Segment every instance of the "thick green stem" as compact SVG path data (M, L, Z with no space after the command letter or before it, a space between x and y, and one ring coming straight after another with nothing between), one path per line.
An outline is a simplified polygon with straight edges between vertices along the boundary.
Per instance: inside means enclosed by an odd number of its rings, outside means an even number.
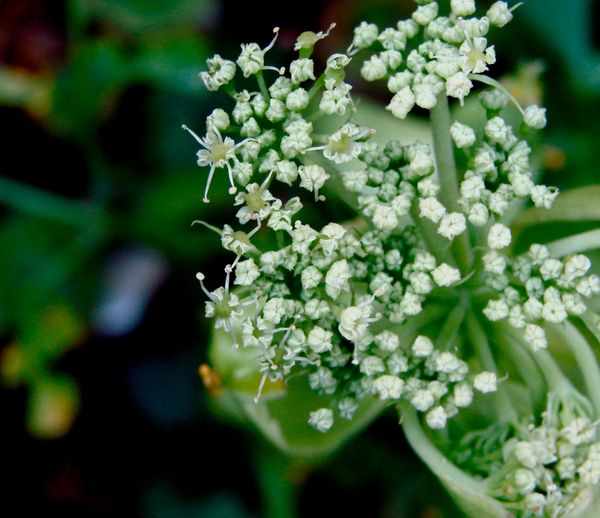
M567 321L562 325L553 325L552 328L563 340L574 356L580 370L583 376L588 396L591 401L595 411L596 417L600 417L600 369L596 358L587 341L573 324Z
M530 353L525 347L521 340L515 339L514 334L508 332L505 328L497 327L495 335L497 340L504 346L504 350L510 357L513 363L516 367L523 381L531 394L534 406L545 404L546 396L546 387L540 369L533 360Z
M466 308L463 304L459 304L450 312L440 331L440 332L436 340L441 349L449 349L452 344L455 340L458 334L460 328L464 320L466 312Z
M588 309L581 317L582 320L588 329L593 335L600 344L600 316L599 316L591 310Z
M457 485L481 495L486 493L486 486L484 482L470 476L458 468L443 455L435 446L425 432L422 427L416 410L409 406L402 408L402 418L401 423L407 439L413 449L438 477L443 481L451 478Z
M574 253L579 253L600 248L600 229L597 229L574 235L552 242L547 245L554 257L562 257Z
M473 312L469 311L466 322L467 333L472 345L477 353L482 365L486 370L498 373L498 371L488 338L481 324ZM495 395L500 422L518 422L518 416L509 398L505 386L500 386Z
M411 208L411 217L421 232L426 245L430 252L440 261L446 262L451 265L455 265L456 263L450 252L450 249L448 241L438 234L436 226L430 221L420 217L419 214L419 210L415 201Z
M296 491L293 483L289 478L289 463L283 455L275 451L270 451L265 447L259 449L255 455L258 481L262 495L263 503L263 515L267 518L294 518L296 515L295 507L296 499Z
M458 179L450 131L451 119L447 98L444 92L438 96L436 105L430 110L430 116L436 165L441 189L440 196L442 202L448 210L454 212L459 210L458 202L459 194ZM471 251L467 232L464 232L454 240L452 247L458 263L464 275L469 270Z

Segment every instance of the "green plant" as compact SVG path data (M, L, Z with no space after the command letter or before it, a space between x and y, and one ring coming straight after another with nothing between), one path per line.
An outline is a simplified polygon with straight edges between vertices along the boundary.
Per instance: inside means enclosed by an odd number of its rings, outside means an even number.
M244 44L236 63L215 54L201 76L207 89L228 94L206 120L205 138L184 127L199 142L198 166L210 168L203 200L207 203L213 175L226 174L240 227L211 227L235 258L225 268L225 285L209 292L200 272L198 278L207 296L206 316L214 319L216 329L211 350L213 372L204 374L223 390L222 404L252 420L275 443L293 455L316 456L332 449L386 406L396 407L409 442L470 516L559 516L584 510L600 480L600 444L596 431L600 410L600 369L592 348L599 338L598 317L588 306L588 300L600 293L600 281L583 252L600 246L598 229L545 244L532 243L519 253L518 235L532 222L576 219L594 208L596 202L555 203L559 190L538 183L531 149L546 121L545 109L532 104L523 109L511 94L485 72L496 62L495 48L486 41L491 27L504 27L514 16L505 2L496 2L479 18L474 0L453 0L446 16L435 1L421 0L412 17L384 30L364 21L355 29L353 42L344 53L332 55L319 75L311 56L315 45L329 33L302 32L295 45L298 56L287 70L265 65L266 53L275 45ZM402 121L416 108L430 111L431 145L411 139L377 141L377 130L362 122L362 104L353 99L345 70L359 59L365 81L385 80L392 97L386 109ZM480 122L463 124L449 111L449 97L469 106ZM488 87L478 95L479 107L471 94L477 82Z

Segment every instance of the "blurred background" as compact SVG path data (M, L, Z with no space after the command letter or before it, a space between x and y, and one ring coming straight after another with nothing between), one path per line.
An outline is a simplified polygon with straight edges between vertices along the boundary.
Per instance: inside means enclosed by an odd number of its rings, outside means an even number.
M26 516L39 511L59 516L198 517L319 516L333 512L348 516L460 517L435 480L408 449L393 414L383 417L328 458L313 466L284 458L256 434L220 420L211 409L211 399L198 374L198 366L206 360L210 325L203 317L203 296L193 275L200 270L218 286L225 262L217 235L190 223L198 218L217 223L230 217L225 185L213 185L210 205L201 203L206 173L195 165L195 142L179 128L183 122L201 132L212 102L197 75L214 52L235 60L241 42L268 43L275 25L282 33L269 61L286 63L300 31L325 29L333 20L338 24L331 37L320 43L315 58L320 63L330 53L348 46L352 26L362 19L386 24L413 11L411 0L306 0L275 9L263 1L195 0L1 0L0 5L0 113L3 129L2 154L8 161L0 168L0 401L4 480L0 486L3 516ZM528 0L508 27L493 34L499 59L494 71L525 104L543 99L550 115L545 142L539 155L546 182L568 188L600 182L600 25L600 0ZM376 99L386 97L382 88L367 89L355 73L356 93Z

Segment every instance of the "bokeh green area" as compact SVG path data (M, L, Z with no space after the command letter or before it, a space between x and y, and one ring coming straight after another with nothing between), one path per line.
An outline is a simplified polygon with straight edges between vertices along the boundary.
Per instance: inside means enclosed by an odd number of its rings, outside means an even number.
M387 414L325 457L286 457L255 429L223 418L215 408L218 395L208 393L197 373L198 365L208 360L209 322L203 318L203 298L193 274L201 269L213 288L221 284L225 262L217 235L191 222L201 219L217 224L233 221L225 179L217 174L209 205L201 203L206 172L195 165L195 143L180 129L183 122L200 132L213 100L197 77L205 59L216 52L234 58L241 42L267 42L275 25L282 33L271 59L283 62L291 56L295 37L304 30L321 30L334 21L339 25L322 44L315 60L322 63L328 53L346 47L353 25L363 18L383 24L412 11L412 0L305 1L273 10L268 3L225 0L4 0L0 5L0 110L4 131L0 191L0 407L6 455L3 465L10 482L2 486L3 508L15 503L23 516L42 510L62 516L226 517L344 514L351 516L446 517L460 516L441 488L407 446L393 413ZM526 103L544 99L550 122L538 150L538 163L547 183L569 189L600 183L600 31L593 23L600 15L599 1L527 0L512 24L497 35L498 73L514 95ZM593 221L569 221L535 227L544 242L598 224ZM326 207L307 218L343 218L348 212L333 190ZM369 89L355 76L356 94L376 103L386 97L382 89ZM395 133L374 108L366 117L386 134ZM398 136L427 126L418 119L398 128Z

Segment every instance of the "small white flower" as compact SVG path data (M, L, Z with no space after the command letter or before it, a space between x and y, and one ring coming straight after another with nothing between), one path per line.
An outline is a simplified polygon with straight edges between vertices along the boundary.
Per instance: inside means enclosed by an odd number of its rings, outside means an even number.
M378 56L374 55L363 63L361 70L361 76L367 81L373 81L378 80L384 78L387 73L387 67L383 60Z
M548 187L544 185L537 185L532 187L530 195L533 202L536 207L549 209L552 205L559 193L558 189L554 187Z
M515 456L520 463L527 468L532 469L536 467L538 460L534 446L530 443L526 441L518 441L514 448L514 452Z
M430 428L435 429L441 429L445 428L447 421L447 414L442 406L437 406L426 414L426 422Z
M235 75L236 67L232 61L224 60L220 55L216 54L211 58L207 60L208 70L200 73L199 75L205 86L210 91L217 91L218 89L231 81Z
M524 336L526 341L534 351L547 348L548 343L544 329L537 325L533 324L527 324L525 328Z
M594 274L587 277L581 279L577 284L575 288L577 292L585 297L590 297L594 295L600 294L600 277Z
M420 412L424 412L431 408L436 401L431 391L426 389L420 389L415 392L410 401L414 408Z
M473 386L478 390L483 393L493 392L497 390L497 378L494 372L485 371L478 374L474 379Z
M434 178L430 176L420 180L417 185L417 189L420 195L424 197L435 197L439 193L440 187L438 182Z
M542 318L548 322L554 323L558 323L562 322L568 318L568 315L565 307L562 302L559 298L549 298L545 300L542 310Z
M323 94L320 102L319 109L327 114L334 114L343 115L346 111L347 107L351 105L350 91L353 87L346 83L335 83L333 87L327 88L328 84L328 80L326 80L326 89Z
M507 317L509 314L509 307L504 299L489 300L487 304L483 311L484 315L491 321L497 321Z
M289 94L286 100L286 106L288 110L293 111L300 111L307 107L309 102L309 96L307 91L302 88L298 88Z
M310 412L309 419L309 424L320 432L325 432L329 430L332 426L334 421L333 415L333 411L328 408L322 408L315 411Z
M433 351L433 343L430 338L420 335L415 340L413 344L411 349L414 356L418 358L422 358L430 356Z
M549 258L544 261L540 267L540 274L544 280L557 279L559 278L561 274L563 269L563 265L561 261L553 258Z
M404 385L404 381L396 376L388 375L384 375L377 378L373 383L373 390L382 400L399 399L402 393Z
M354 35L352 45L358 49L362 49L370 47L377 39L379 32L377 25L363 21L359 26L354 29Z
M410 87L413 82L414 74L408 70L404 70L393 75L388 78L387 87L390 92L394 94L406 87Z
M511 21L513 17L512 13L507 4L507 2L501 1L497 1L489 8L487 12L487 16L492 24L498 27L502 27Z
M349 289L349 281L352 275L351 274L350 268L346 260L342 259L332 264L326 275L325 281L327 294L332 298L336 299L342 291Z
M235 270L236 277L234 283L243 286L250 286L258 278L260 274L258 268L252 258L247 260L239 262Z
M490 229L488 233L487 241L489 248L494 249L499 249L504 248L511 243L511 232L509 228L502 224L496 222Z
M452 285L460 280L460 272L458 269L451 266L445 263L442 263L436 268L432 271L432 275L434 280L438 286L445 287Z
M425 5L420 6L412 13L412 18L417 24L425 26L432 22L437 16L439 8L437 2L432 2Z
M487 47L487 39L480 37L474 38L467 38L461 46L459 52L461 58L460 62L462 70L466 75L472 73L479 74L488 70L488 65L494 64L496 60L494 46Z
M316 353L320 354L332 350L332 332L326 330L319 326L314 326L311 330L308 335L307 340L307 345Z
M527 469L519 469L515 471L514 476L515 487L520 494L526 495L530 493L535 489L536 485L536 478L533 472Z
M475 201L480 200L482 196L485 191L485 184L483 180L479 175L468 172L466 173L471 173L468 177L466 174L464 179L460 185L460 192L462 197L466 200Z
M444 237L450 240L459 235L466 230L466 217L461 213L457 212L453 212L444 215L441 219L438 229L438 233Z
M546 125L546 109L540 107L536 105L530 105L525 109L524 114L524 123L528 126L535 129L543 129Z
M218 129L214 128L209 129L205 138L201 138L194 132L184 125L183 129L189 132L202 147L197 153L197 164L202 167L206 166L210 166L209 174L204 194L203 201L208 204L208 194L214 173L216 169L226 167L228 171L229 180L231 186L229 190L230 194L234 194L237 190L234 184L232 166L230 162L236 158L235 153L238 148L248 141L243 141L237 144L229 137L223 139Z
M206 120L207 129L212 128L214 132L215 129L221 131L225 130L229 127L230 123L230 119L228 114L223 109L217 108L211 112L208 116Z
M348 162L358 157L363 147L361 142L358 142L358 140L370 135L374 132L368 128L361 128L353 124L348 123L343 126L337 131L328 137L326 145L322 147L324 157L330 160L337 164ZM311 150L321 149L321 147L311 148Z
M314 266L312 265L305 268L302 272L301 277L302 287L306 290L314 288L319 285L323 277L322 273Z
M415 293L420 294L427 294L432 291L433 287L431 276L424 272L415 272L410 275L409 280L411 286Z
M401 119L405 119L414 106L415 102L415 97L410 87L406 86L396 93L392 98L390 102L386 107L386 110L390 111L394 116Z
M309 165L305 166L301 166L297 169L301 179L300 187L304 188L315 193L315 200L318 200L318 191L330 177L320 165Z
M458 72L453 75L447 79L446 84L446 92L448 96L454 97L459 99L462 105L464 97L466 97L472 89L473 85L471 81L464 72Z
M474 130L468 126L455 121L450 128L450 134L455 143L458 148L467 148L473 145L476 140L476 136Z
M467 16L472 14L476 11L475 0L451 0L451 7L452 13L456 16Z
M399 348L399 337L395 334L388 330L384 330L375 336L374 340L380 349L387 352L391 352Z
M359 339L365 334L372 319L370 319L370 306L350 306L345 308L340 315L340 322L338 329L343 337L353 342Z
M480 203L476 203L471 207L469 211L468 218L469 222L474 225L480 227L484 226L489 220L489 210L484 204Z
M373 213L372 221L375 226L383 231L390 232L398 226L399 222L398 216L392 206L383 204L377 204Z
M491 251L485 254L482 259L484 265L484 269L487 273L500 274L504 273L506 266L506 258L495 250L491 250Z
M236 62L246 78L256 74L260 71L266 69L270 69L282 73L281 70L270 67L265 67L264 62L264 57L267 51L273 47L278 36L279 28L275 28L273 31L275 34L272 40L267 47L261 49L257 43L241 44L241 52Z
M290 75L293 83L298 84L305 81L309 79L315 80L314 71L314 63L312 59L306 58L302 58L291 62L290 67Z
M468 407L471 403L473 399L473 391L471 387L468 383L460 383L455 386L453 394L454 398L454 403L457 407L461 408Z

